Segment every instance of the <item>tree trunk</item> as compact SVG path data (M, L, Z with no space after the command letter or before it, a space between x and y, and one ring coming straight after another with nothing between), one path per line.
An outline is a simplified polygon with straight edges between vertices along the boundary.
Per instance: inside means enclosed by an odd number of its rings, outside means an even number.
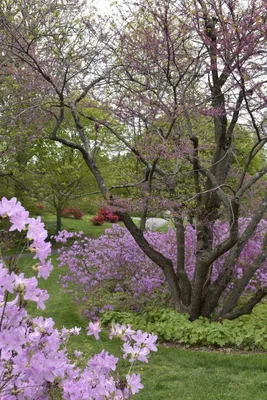
M192 290L190 281L187 275L185 268L185 230L182 217L176 217L174 221L175 226L176 230L177 252L177 271L176 273L180 289L181 289L181 299L183 303L186 307L190 306Z
M62 230L62 210L61 208L57 208L56 211L56 234L58 234L58 232Z

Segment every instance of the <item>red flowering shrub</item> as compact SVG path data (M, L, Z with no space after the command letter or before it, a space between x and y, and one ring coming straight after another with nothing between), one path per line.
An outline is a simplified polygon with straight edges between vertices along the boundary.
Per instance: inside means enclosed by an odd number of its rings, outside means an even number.
M109 210L105 208L101 208L96 216L89 220L94 224L92 225L103 225L105 221L106 222L115 223L119 221L119 217L116 214Z
M84 214L83 212L77 209L72 207L67 207L69 208L64 208L62 212L62 216L67 218L74 217L76 219L82 219L82 218Z
M98 213L98 215L102 215L103 216L105 221L108 222L114 223L119 221L119 217L116 214L109 210L105 208L101 208Z
M75 219L82 219L82 218L84 214L83 212L77 209L73 208L73 215Z
M93 225L98 226L103 225L105 221L104 217L101 215L99 214L95 216L91 219L90 218L90 223L91 221Z
M40 203L39 202L36 206L37 209L39 210L43 210L44 209L44 205Z
M72 208L68 207L70 208L64 208L62 212L62 216L67 218L72 216Z

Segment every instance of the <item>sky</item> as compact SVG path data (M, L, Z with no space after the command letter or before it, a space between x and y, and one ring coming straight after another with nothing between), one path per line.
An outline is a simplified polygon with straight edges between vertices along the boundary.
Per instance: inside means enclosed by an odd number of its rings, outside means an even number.
M111 8L110 4L113 4L113 8L116 4L117 3L121 3L121 0L114 1L110 0L94 0L94 3L97 8L101 11L101 13L105 14L106 13L112 13L112 6Z

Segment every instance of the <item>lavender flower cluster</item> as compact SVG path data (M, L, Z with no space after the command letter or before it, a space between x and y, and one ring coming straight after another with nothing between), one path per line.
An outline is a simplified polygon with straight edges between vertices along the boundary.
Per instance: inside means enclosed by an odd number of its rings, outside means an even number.
M96 293L108 284L113 293L120 292L128 294L137 304L139 300L144 303L142 296L152 297L155 292L164 295L167 290L166 283L161 269L146 256L138 246L129 232L124 228L118 225L113 225L112 229L107 229L104 235L97 239L85 238L80 232L76 235L65 231L57 236L57 241L65 243L69 237L75 237L76 241L69 247L64 247L59 250L59 266L68 266L68 272L61 276L61 280L63 288L72 292L74 299L78 302L86 302L90 293ZM229 288L234 284L235 280L240 279L249 266L253 264L261 249L262 241L267 228L267 221L261 220L253 237L248 241L236 263L232 281ZM177 262L176 235L173 229L169 228L168 232L164 233L154 232L146 232L145 236L149 243L157 250L173 261L174 269ZM195 255L197 242L197 236L195 228L190 224L186 227L185 238L185 267L190 280L194 278L196 259ZM253 291L261 285L267 285L267 261L265 261L248 284L246 292ZM214 227L213 245L216 246L228 237L229 229L227 223L217 220ZM213 263L211 280L215 280L224 267L224 263L228 253L225 253ZM241 218L239 223L241 235L249 223L250 218Z
M63 400L126 400L143 388L139 374L129 372L125 377L120 376L116 370L119 359L104 350L99 354L94 355L88 362L84 370L79 369L68 357L66 346L68 340L71 335L79 335L81 328L76 327L69 329L64 328L60 330L54 328L54 321L50 318L31 318L25 309L25 301L33 301L41 308L45 308L45 301L48 297L47 291L37 288L38 282L35 277L25 278L23 274L17 274L17 267L10 264L6 266L4 260L0 260L0 399L5 400L47 400L52 398L54 392L58 390ZM52 269L51 261L47 259L51 252L51 245L46 241L47 233L40 218L29 218L29 214L14 197L10 200L3 198L0 202L0 218L8 217L11 224L10 230L26 231L27 238L32 241L30 247L31 251L35 253L34 258L40 260L35 267L38 271L38 276L47 279ZM157 350L155 343L158 337L139 331L135 332L130 327L116 325L111 328L110 337L116 336L123 341L123 358L129 360L131 367L135 361L148 362L147 356L150 352ZM93 335L99 340L100 326L98 321L88 325L88 335ZM77 359L82 356L82 352L75 350L74 354Z

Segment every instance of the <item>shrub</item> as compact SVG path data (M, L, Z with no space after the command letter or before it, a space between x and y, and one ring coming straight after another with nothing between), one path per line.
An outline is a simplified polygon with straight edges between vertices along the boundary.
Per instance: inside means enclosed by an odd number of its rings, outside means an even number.
M155 333L161 341L179 343L188 346L202 346L231 347L248 350L267 350L267 304L261 304L256 307L250 315L246 315L232 321L226 320L219 322L212 322L208 319L202 317L193 322L189 321L188 316L167 308L146 310L139 314L131 312L109 311L104 311L101 315L101 321L104 325L108 325L112 323L131 324L133 328Z
M71 207L67 208L64 208L62 212L62 216L66 218L69 218L74 217L76 219L82 219L82 218L84 215L85 214L81 211L75 208Z
M73 208L72 211L73 209L73 215L75 219L82 219L82 218L84 215L85 214L81 211L77 209Z
M115 223L119 221L119 217L114 213L106 208L101 208L96 216L95 216L89 221L93 223L93 225L103 225L105 221L106 222Z
M72 400L85 400L90 398L111 400L115 398L119 400L126 400L143 388L140 379L140 374L130 373L133 365L137 361L148 362L147 357L151 351L157 351L155 344L157 338L155 335L132 330L130 326L113 325L110 331L110 339L116 337L122 340L123 359L128 361L129 371L124 377L116 370L120 360L102 349L101 354L96 354L86 363L86 367L81 371L68 357L66 346L68 339L71 335L78 335L81 329L76 327L62 330L54 329L54 321L50 318L44 319L43 317L31 318L25 309L25 304L29 301L35 302L38 308L45 309L45 302L49 296L46 290L38 289L38 281L35 277L25 278L23 274L18 272L17 263L10 260L7 266L2 258L0 264L0 371L0 398L4 400L19 399L24 400L62 398ZM51 261L47 259L51 252L51 244L46 241L47 233L40 218L29 218L29 214L15 198L8 200L4 197L0 202L0 218L8 217L10 221L10 231L26 232L27 239L32 242L30 248L38 262L34 267L38 272L38 276L47 279L52 269ZM101 330L99 321L89 323L87 330L87 335L93 335L98 341ZM78 358L83 354L75 349L74 356Z
M62 278L63 288L68 289L69 284L74 284L74 300L85 302L92 302L88 295L93 287L94 293L94 300L101 291L99 298L103 297L103 293L108 293L116 307L121 303L121 307L139 310L143 303L147 305L157 301L164 305L168 294L168 290L164 276L160 268L145 255L127 230L119 225L114 225L111 229L107 229L104 235L97 239L81 238L71 247L63 249L59 257L60 266L68 265L68 271ZM246 270L254 261L261 249L262 237L267 228L267 221L262 220L255 234L245 247L236 263L234 274L229 290L238 278L239 280ZM160 251L176 265L176 234L170 227L167 233L147 232L145 236L151 246ZM190 280L194 277L196 230L189 224L186 230L186 271ZM245 295L249 294L257 289L261 285L266 285L267 281L266 269L267 265L267 259L250 282L245 291ZM227 234L228 226L221 221L217 221L215 225L214 238L215 244L221 243ZM221 270L226 255L222 255L213 265L211 281L215 280ZM241 219L240 224L240 230L243 231L248 223L248 219ZM107 299L107 304L113 303Z
M68 266L68 272L60 277L65 291L68 290L71 285L72 287L74 298L78 303L83 302L93 302L95 306L104 306L104 304L95 304L96 298L105 299L109 303L108 297L112 297L113 304L117 306L121 303L124 307L138 310L142 305L156 301L164 296L165 288L163 275L161 271L139 248L132 237L127 230L119 225L113 225L112 229L107 229L104 234L98 239L83 237L78 238L73 245L59 250L59 267L66 265ZM153 239L155 232L147 233L147 237ZM62 241L61 237L59 234L55 240ZM91 289L93 289L93 296L91 300L90 296ZM66 240L66 234L63 239ZM88 303L85 307L89 307Z
M98 226L103 225L105 221L104 217L101 215L98 215L94 216L91 220L90 218L90 223L91 221L93 225Z
M103 216L105 221L107 222L114 223L119 221L119 217L115 213L110 210L109 210L106 208L101 208L98 213L98 215L102 215Z

